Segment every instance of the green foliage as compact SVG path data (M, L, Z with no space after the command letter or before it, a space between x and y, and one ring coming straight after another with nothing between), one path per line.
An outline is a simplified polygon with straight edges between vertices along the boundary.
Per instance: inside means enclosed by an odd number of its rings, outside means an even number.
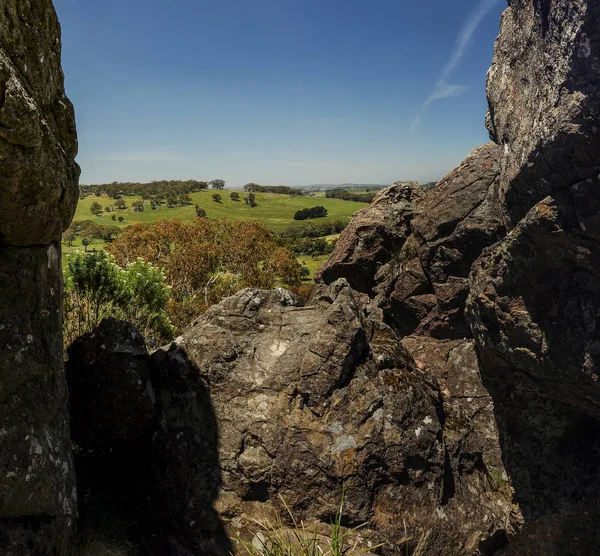
M206 210L197 205L195 206L196 216L199 218L206 218L207 216Z
M142 212L144 209L144 201L142 200L137 200L131 204L131 206L135 212Z
M159 180L147 183L119 182L113 182L108 184L86 185L80 185L80 198L84 199L89 194L93 194L98 196L105 195L111 198L119 200L123 196L143 196L147 198L156 197L163 198L169 193L177 196L181 194L191 193L203 190L208 188L208 183L204 181L189 180L185 181L179 180Z
M325 194L326 198L333 198L340 199L348 201L371 203L376 194L377 193L352 193L346 190L334 189L336 190L328 190Z
M119 210L125 210L127 207L127 205L124 199L120 198L116 200L114 204L114 207Z
M211 189L219 190L223 190L225 186L225 181L221 179L215 179L208 183L213 188Z
M212 197L213 201L217 203L221 203L222 201L222 197L220 194L216 193L212 195Z
M78 253L68 256L65 272L64 329L66 345L70 344L75 338L91 330L104 318L110 316L129 321L136 325L147 338L163 341L171 338L174 331L164 311L170 296L170 289L165 284L165 277L161 270L141 260L135 262L122 269L115 262L112 256L103 251L86 254Z
M103 209L101 205L97 201L93 201L90 207L90 212L96 216L100 215L103 211Z
M310 269L304 264L300 266L300 274L303 279L309 277L311 273Z
M326 208L322 206L316 206L314 207L308 208L297 211L294 215L294 220L305 220L313 218L320 218L325 217L329 214Z
M235 191L234 191L230 193L230 197L232 201L239 201L240 197L239 193Z
M300 196L305 195L301 189L287 186L264 186L254 183L249 183L244 186L244 190L248 192L274 193L276 194L296 196Z

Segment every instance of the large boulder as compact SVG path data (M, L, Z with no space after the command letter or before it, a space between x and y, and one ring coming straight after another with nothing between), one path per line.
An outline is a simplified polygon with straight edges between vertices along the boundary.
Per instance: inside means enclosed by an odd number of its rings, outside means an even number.
M581 502L583 498L596 499L600 493L600 478L597 471L600 461L600 339L600 184L594 179L537 203L505 240L488 250L474 266L470 281L471 291L468 303L468 314L481 357L485 382L496 402L508 467L516 489L516 497L528 517L543 515ZM549 487L560 483L560 489Z
M60 251L54 246L24 248L0 247L0 341L2 348L0 367L0 527L11 540L7 545L0 544L0 552L9 555L26 554L14 548L36 536L34 527L40 528L38 543L48 551L39 554L51 554L52 542L44 532L45 528L67 528L75 513L75 480L73 474L67 408L67 392L63 370ZM29 521L33 528L21 527Z
M7 556L55 554L64 544L75 516L75 485L69 436L67 398L62 358L62 292L60 236L71 220L76 205L79 169L74 160L77 148L73 109L65 95L60 60L60 29L51 0L5 0L0 11L0 196L0 341L2 348L0 371L0 549Z
M78 338L69 346L66 372L70 395L71 435L77 446L91 450L109 448L116 443L133 442L150 436L154 430L156 417L155 400L151 379L145 340L133 325L111 318L106 318L90 332Z
M162 377L157 385L160 425L155 438L155 459L163 509L173 531L191 547L205 547L209 538L223 539L214 508L238 530L250 524L253 518L275 511L286 518L284 502L298 520L327 523L335 516L344 492L343 524L352 526L368 522L364 537L384 544L386 553L422 542L435 554L460 554L475 551L480 543L506 530L511 517L510 492L504 474L494 424L491 400L481 385L477 370L462 379L454 375L451 395L442 392L436 375L421 363L421 370L390 328L376 318L367 318L357 295L343 279L320 291L310 306L298 307L295 299L284 291L245 290L206 311L176 342L152 355L156 375ZM457 376L477 366L473 346L457 342L443 347ZM442 398L454 395L457 403Z

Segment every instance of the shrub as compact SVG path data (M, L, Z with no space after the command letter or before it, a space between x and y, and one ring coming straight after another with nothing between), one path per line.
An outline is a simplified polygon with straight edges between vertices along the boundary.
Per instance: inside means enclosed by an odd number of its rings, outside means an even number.
M316 206L314 207L302 209L296 212L294 216L294 220L305 220L315 218L327 217L328 211L322 206Z
M141 260L137 260L123 269L118 266L111 255L103 251L88 254L80 253L68 255L65 273L64 308L64 333L66 346L80 335L90 331L104 318L110 316L133 322L147 338L163 342L172 338L174 331L164 310L170 297L170 289L165 284L165 277L161 270Z
M126 228L118 239L106 247L122 267L141 258L163 269L167 282L172 288L172 297L168 306L168 311L177 327L188 326L190 316L195 317L208 306L245 287L272 288L278 285L292 286L300 283L300 269L292 252L277 245L275 236L259 223L255 222L220 220L198 218L189 224L177 220L159 221L151 225L135 224Z

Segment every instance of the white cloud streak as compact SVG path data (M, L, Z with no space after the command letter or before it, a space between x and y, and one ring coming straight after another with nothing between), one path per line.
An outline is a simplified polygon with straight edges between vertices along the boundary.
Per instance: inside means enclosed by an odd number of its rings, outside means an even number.
M477 7L471 14L462 27L458 36L456 47L451 57L442 72L432 92L422 105L421 112L416 116L411 124L410 129L411 133L415 131L421 119L422 111L436 100L457 96L464 93L468 90L468 86L460 85L455 85L447 83L449 77L459 64L467 51L473 35L484 19L500 0L481 0Z

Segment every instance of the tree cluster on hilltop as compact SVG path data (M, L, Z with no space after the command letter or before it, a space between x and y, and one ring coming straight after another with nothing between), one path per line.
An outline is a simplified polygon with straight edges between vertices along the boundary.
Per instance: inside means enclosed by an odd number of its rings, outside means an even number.
M249 183L244 186L244 190L248 192L269 193L288 195L295 196L302 196L305 194L301 189L288 186L278 185L280 186L265 186L254 183Z
M340 233L346 228L348 221L342 220L334 220L336 221L324 222L304 222L291 224L279 235L283 238L295 239L307 237L316 238Z
M294 220L305 220L315 218L319 218L326 217L328 213L327 209L322 206L314 206L316 207L307 208L299 210L294 214Z
M327 190L325 193L326 198L332 198L350 201L369 203L371 203L376 194L377 193L372 192L362 193L352 193L346 190Z
M190 179L191 180L156 180L148 183L126 182L115 182L103 184L81 185L80 192L83 197L92 194L97 196L106 195L111 198L118 199L124 196L140 196L146 199L155 198L166 199L170 196L178 196L212 188L219 190L224 189L226 181L220 179L215 179L209 182Z

